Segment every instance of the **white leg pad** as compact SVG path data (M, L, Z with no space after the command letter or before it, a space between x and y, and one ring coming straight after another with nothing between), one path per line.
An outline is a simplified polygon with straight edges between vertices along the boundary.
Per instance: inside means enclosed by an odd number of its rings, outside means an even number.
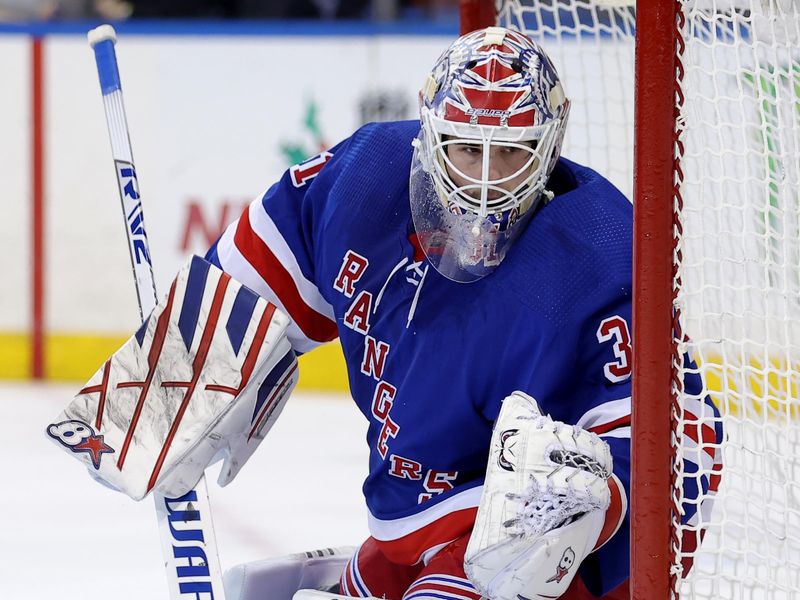
M237 565L225 572L223 579L226 600L291 600L295 592L303 588L327 590L338 584L341 575L349 559L355 551L355 547L339 547L289 555Z
M353 597L310 589L299 589L293 597L293 600L352 600ZM361 600L383 600L371 596L366 596Z

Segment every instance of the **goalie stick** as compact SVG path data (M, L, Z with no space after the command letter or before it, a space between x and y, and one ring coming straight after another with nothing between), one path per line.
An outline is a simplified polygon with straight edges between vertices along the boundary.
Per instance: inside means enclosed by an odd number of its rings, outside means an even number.
M87 38L94 51L122 207L140 315L143 322L158 302L136 173L132 153L115 50L116 34L112 26L103 25L90 31ZM220 565L215 540L205 477L201 477L195 488L180 498L170 498L153 491L170 596L174 600L187 597L224 599Z

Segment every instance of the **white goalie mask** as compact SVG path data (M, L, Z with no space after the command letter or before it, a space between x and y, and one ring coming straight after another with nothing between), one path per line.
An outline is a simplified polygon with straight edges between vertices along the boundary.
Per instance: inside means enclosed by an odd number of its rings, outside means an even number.
M491 26L461 37L441 56L420 93L421 130L415 142L410 181L410 203L417 237L427 257L442 275L460 283L474 281L492 272L504 258L511 243L524 229L546 191L545 186L560 153L569 106L554 68L542 48L519 32Z

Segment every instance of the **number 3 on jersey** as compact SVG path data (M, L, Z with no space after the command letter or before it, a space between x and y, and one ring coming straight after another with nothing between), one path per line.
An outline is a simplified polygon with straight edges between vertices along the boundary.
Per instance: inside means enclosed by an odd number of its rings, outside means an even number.
M617 361L605 363L604 372L607 379L612 382L617 383L628 379L631 374L632 352L630 335L627 323L622 317L615 315L602 321L596 333L598 341L602 343L614 340L613 350Z

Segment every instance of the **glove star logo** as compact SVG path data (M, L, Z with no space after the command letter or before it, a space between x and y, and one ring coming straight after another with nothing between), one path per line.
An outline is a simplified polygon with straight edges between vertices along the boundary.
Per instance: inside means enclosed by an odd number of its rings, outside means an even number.
M560 583L565 576L567 575L569 570L575 562L575 553L571 547L568 547L564 552L556 569L556 573L546 581L548 583L553 582Z
M498 456L498 465L503 469L511 472L515 471L515 465L512 459L514 458L513 448L516 442L515 438L520 431L517 429L509 429L502 432L499 437L500 449Z
M107 445L104 441L104 436L96 434L90 425L78 420L69 420L54 424L50 424L47 429L47 434L75 453L88 453L95 469L99 471L102 454L107 453L115 453L114 449Z

